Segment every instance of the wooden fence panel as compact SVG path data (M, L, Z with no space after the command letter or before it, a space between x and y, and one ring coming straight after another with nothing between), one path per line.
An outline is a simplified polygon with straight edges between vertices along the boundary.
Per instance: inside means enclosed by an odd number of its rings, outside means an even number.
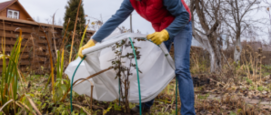
M5 50L6 54L9 54L13 47L19 34L19 30L15 30L19 28L22 29L24 41L23 39L22 44L22 50L20 60L20 67L21 71L26 72L30 69L34 71L38 74L44 74L45 72L50 70L48 44L46 38L44 34L45 33L47 37L49 42L49 46L51 47L51 51L54 56L55 52L54 41L54 37L52 36L55 36L56 45L57 49L59 49L61 45L62 39L62 27L58 26L54 26L54 34L53 32L52 25L44 24L40 24L32 22L26 22L14 21L5 19L5 23L3 23L3 19L0 18L0 46L4 43L2 43L2 38L5 38ZM94 31L91 31L87 32L87 38L89 38L93 35ZM0 61L0 72L2 72L2 66L3 64L1 60ZM3 52L3 51L2 47L0 47L0 51Z

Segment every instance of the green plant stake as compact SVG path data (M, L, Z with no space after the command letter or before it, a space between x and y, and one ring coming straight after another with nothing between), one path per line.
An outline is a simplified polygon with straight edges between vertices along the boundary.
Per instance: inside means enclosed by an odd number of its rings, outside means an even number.
M177 84L178 80L177 82L177 76L176 79L176 86L175 90L176 90L175 96L176 106L175 115L177 115L178 111L177 105L178 101L177 103L178 99L177 101L178 94L176 93L178 93L177 88L178 90Z
M142 111L141 100L141 95L140 84L139 75L139 71L138 67L136 54L133 42L132 41L130 37L129 39L131 43L134 55L135 59L137 74L138 87L139 97L139 101L140 111L140 115L142 115Z
M121 82L119 77L119 107L120 105L120 94L121 96L120 91L120 84Z
M73 85L74 77L79 67L83 61L86 57L87 56L84 56L76 68L74 73L72 77L71 86L70 100L71 112L72 113L73 112L72 101L72 93Z

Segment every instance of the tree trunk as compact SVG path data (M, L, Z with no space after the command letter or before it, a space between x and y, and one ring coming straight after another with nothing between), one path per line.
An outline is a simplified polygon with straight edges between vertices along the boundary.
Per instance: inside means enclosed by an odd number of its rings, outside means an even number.
M220 73L221 71L221 64L222 56L220 51L220 45L217 41L218 37L220 36L217 31L221 23L218 17L218 12L214 10L214 12L208 12L209 14L212 13L214 17L213 19L215 19L214 23L211 26L210 23L206 17L206 11L208 11L206 8L205 3L204 5L203 0L191 0L190 3L190 8L192 17L191 21L192 21L193 32L193 36L200 44L201 42L202 47L207 50L210 55L210 63L211 69L210 67L212 73ZM196 11L199 22L196 22L195 19L194 11ZM195 23L197 23L202 27L200 29L196 29ZM213 7L217 10L219 9L219 6L217 6Z
M234 55L234 60L235 62L239 62L240 60L240 58L242 50L242 45L240 39L237 39L235 44Z
M235 45L234 54L234 60L237 64L240 60L240 58L242 50L242 46L240 38L241 36L241 27L238 27L237 30L235 38L236 38L236 41L234 47Z
M218 73L220 72L222 67L221 62L222 56L220 51L221 51L215 41L213 44L215 45L211 45L212 43L208 40L210 39L208 39L202 35L199 35L195 30L194 28L193 30L193 36L200 44L201 42L202 48L203 48L207 50L210 56L210 71L213 73Z
M209 52L210 56L210 65L211 63L210 67L210 71L213 73L220 73L222 67L221 62L222 57L221 54L220 50L217 44L217 41L215 40L213 40L213 44L211 41L211 43L209 43L213 45L210 45L212 47L209 47L207 51Z

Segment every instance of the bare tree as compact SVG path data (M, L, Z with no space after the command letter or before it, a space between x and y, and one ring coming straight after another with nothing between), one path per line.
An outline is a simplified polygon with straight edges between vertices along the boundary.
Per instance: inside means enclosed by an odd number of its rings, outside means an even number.
M257 22L257 19L253 19L249 13L251 13L254 11L259 9L260 8L259 5L261 1L262 0L224 0L224 4L220 11L223 21L227 27L225 28L228 35L233 39L234 47L235 47L234 54L234 61L236 62L240 61L241 52L242 50L241 39L241 35L247 30L251 32L251 30L255 31L255 26Z
M88 17L90 18L96 20L91 22L91 26L89 26L89 28L95 31L98 31L96 30L100 29L100 27L105 23L102 21L102 17L101 15L101 19L96 18L92 17Z
M268 5L267 10L266 10L269 16L269 22L270 20L268 31L269 43L271 46L271 13L270 12L271 8L270 10L271 4L271 2L269 2L266 0L265 1L265 3Z
M191 0L190 3L190 7L192 15L193 31L193 36L197 41L201 43L204 48L209 52L210 56L211 72L217 72L219 73L222 67L222 61L221 63L222 58L221 47L221 40L220 42L221 34L220 30L221 26L221 22L219 10L220 10L222 4L222 0Z

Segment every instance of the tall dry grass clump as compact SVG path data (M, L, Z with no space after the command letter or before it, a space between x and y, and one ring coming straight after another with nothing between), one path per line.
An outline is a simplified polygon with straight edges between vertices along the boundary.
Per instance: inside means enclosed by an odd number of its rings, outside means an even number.
M14 102L18 97L17 93L19 85L18 86L19 76L20 78L19 73L20 75L18 68L19 64L19 60L21 49L21 45L22 39L21 34L22 36L22 32L20 29L20 35L16 41L13 48L12 49L9 56L6 55L5 48L5 42L2 42L2 46L3 52L2 57L4 58L1 58L3 63L2 70L1 80L0 91L1 92L0 97L0 104L2 107L4 112L6 113L10 113L10 110L13 110L15 114L16 112L16 105ZM10 103L13 102L13 105L8 105L5 103ZM2 38L2 41L5 41L5 38ZM5 106L7 107L3 108L5 104ZM7 61L8 58L8 63Z
M191 74L196 74L211 73L209 72L210 70L210 66L209 53L203 49L199 47L191 47L190 54L190 68Z
M241 56L242 66L242 70L244 70L249 80L250 79L254 81L258 81L261 82L262 80L262 60L266 57L264 56L263 55L262 48L259 48L258 51L254 51L250 45L247 45L245 51L244 49Z
M33 114L40 113L35 104L25 93L27 92L23 92L21 95L18 91L21 86L19 82L20 80L22 85L24 77L19 68L20 63L20 59L22 43L23 38L22 37L22 31L23 30L19 29L19 35L12 49L9 54L9 55L6 54L5 47L6 43L5 40L5 36L2 39L1 49L2 48L1 60L3 64L2 66L2 70L0 82L0 104L1 108L0 109L3 113L8 115L12 114L16 114L20 109L18 108L22 108L21 111L24 109L29 111L33 113ZM22 100L23 98L27 98L28 102L32 107L27 106ZM36 113L32 111L32 108L37 112ZM5 35L5 31L4 30L4 35ZM17 28L15 31L18 30Z

